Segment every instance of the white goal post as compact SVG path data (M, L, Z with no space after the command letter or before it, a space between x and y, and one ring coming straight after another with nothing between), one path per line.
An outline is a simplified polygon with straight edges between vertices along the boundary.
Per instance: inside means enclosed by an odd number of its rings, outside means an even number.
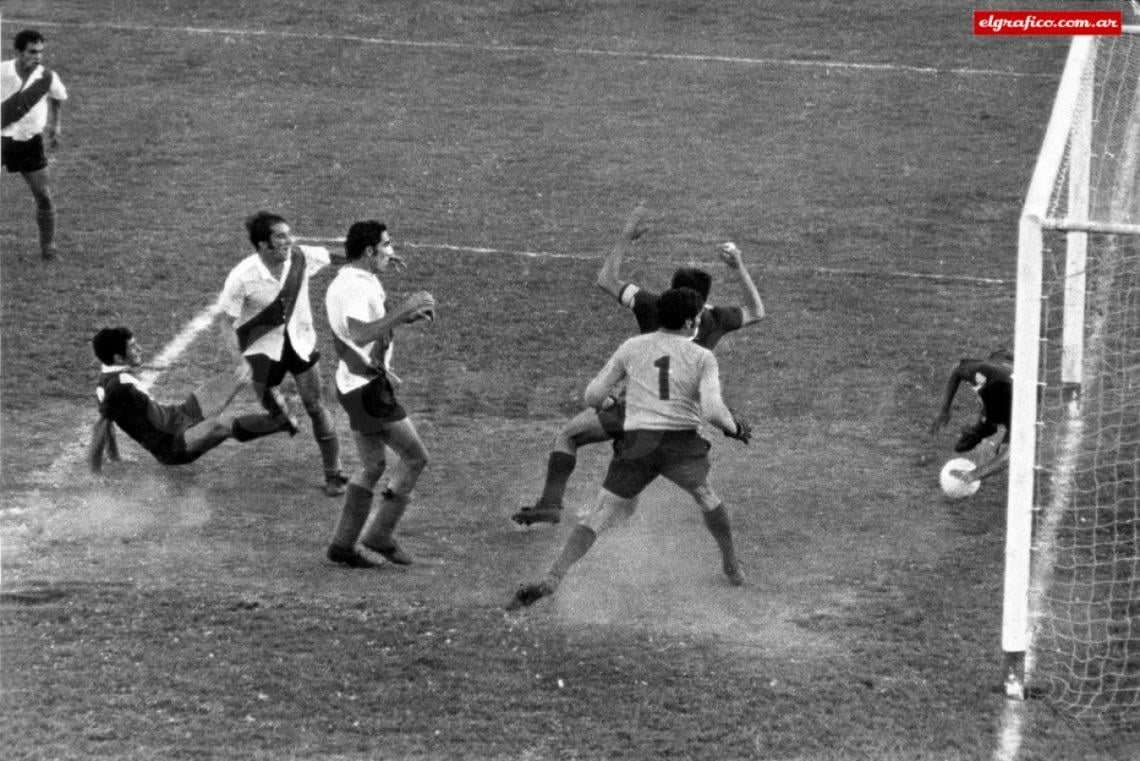
M1002 632L1007 696L1022 697L1030 687L1066 715L1109 731L1140 732L1140 27L1127 27L1120 37L1074 37L1024 204L1019 227L1014 372Z

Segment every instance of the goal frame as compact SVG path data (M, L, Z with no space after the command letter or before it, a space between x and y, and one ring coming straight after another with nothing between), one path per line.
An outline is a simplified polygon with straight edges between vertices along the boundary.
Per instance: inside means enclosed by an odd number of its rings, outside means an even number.
M1091 159L1092 111L1090 98L1081 98L1081 93L1092 84L1099 38L1079 35L1072 40L1051 113L1019 221L1014 348L1013 400L1010 437L1009 481L1006 505L1006 536L1001 640L1005 661L1005 693L1009 698L1024 699L1026 681L1032 670L1031 656L1034 579L1048 573L1049 555L1047 547L1033 554L1035 475L1037 455L1037 400L1045 231L1064 231L1066 254L1061 359L1062 393L1075 412L1079 404L1084 347L1085 267L1090 233L1140 235L1140 226L1111 220L1090 219L1089 175ZM1065 218L1049 217L1050 202L1067 152L1070 159ZM1125 26L1122 33L1140 36L1140 26Z

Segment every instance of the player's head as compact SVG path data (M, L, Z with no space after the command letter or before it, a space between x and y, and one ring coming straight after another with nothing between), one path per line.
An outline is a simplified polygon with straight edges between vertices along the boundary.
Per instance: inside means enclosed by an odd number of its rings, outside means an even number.
M137 344L134 339L133 334L128 328L120 326L100 329L92 339L93 350L97 358L105 365L112 365L125 361L129 364L137 364L140 358Z
M281 215L266 211L259 211L246 219L245 225L251 245L260 252L265 248L274 249L282 237L288 238L291 243L287 221Z
M683 267L676 270L672 276L671 285L672 289L688 288L698 293L703 301L707 300L711 288L712 278L707 272L693 267Z
M1014 356L1013 352L1005 348L999 348L991 353L987 359L1008 364L1013 364L1014 360Z
M391 240L388 236L388 226L382 222L374 220L366 220L362 222L353 222L348 234L344 236L344 257L351 262L357 260L366 255L374 255L382 248L391 248L392 244ZM369 253L369 247L375 250Z
M44 37L40 31L33 29L26 29L19 32L15 37L13 42L13 46L15 50L22 53L26 51L29 45L36 44L41 46L44 42Z
M683 329L690 320L695 323L704 305L704 298L696 291L690 288L683 287L669 289L662 293L658 300L657 309L659 324L665 329L674 331Z

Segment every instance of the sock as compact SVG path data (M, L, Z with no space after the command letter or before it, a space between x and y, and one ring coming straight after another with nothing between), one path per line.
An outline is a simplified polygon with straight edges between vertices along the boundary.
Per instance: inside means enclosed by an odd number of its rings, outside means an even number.
M576 466L576 455L559 451L554 451L549 454L545 483L539 502L561 506L568 480Z
M56 219L56 212L54 208L37 208L36 217L39 232L41 251L45 253L49 252L54 246L54 238Z
M231 434L234 439L240 442L245 442L253 440L281 431L282 427L278 419L264 414L247 414L235 418L231 425Z
M320 450L324 471L326 477L339 475L342 469L340 454L339 440L329 411L323 407L317 414L311 414L313 434Z
M397 495L386 489L383 493L383 499L374 521L367 529L362 539L364 545L370 547L384 547L390 542L395 529L410 501L410 495Z
M597 535L592 529L582 524L577 524L568 537L559 557L552 565L548 574L556 581L560 581L570 567L585 555L595 542Z
M344 505L333 535L332 545L344 548L353 548L362 531L371 511L373 492L363 487L350 483L347 488Z
M711 511L702 511L702 515L705 525L716 542L726 563L730 561L735 561L735 552L733 538L728 516L723 502Z

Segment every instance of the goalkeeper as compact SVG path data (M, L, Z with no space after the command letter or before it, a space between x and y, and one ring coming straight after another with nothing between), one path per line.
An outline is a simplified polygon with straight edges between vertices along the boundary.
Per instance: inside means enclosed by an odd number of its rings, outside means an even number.
M548 457L542 494L534 505L526 505L511 517L524 527L536 523L556 523L560 521L564 495L569 478L577 465L577 449L585 445L619 439L622 435L625 406L619 389L597 409L584 410L565 424L556 435L554 447ZM705 304L712 282L711 275L699 269L686 267L675 270L670 288L691 288L703 298L694 343L712 351L724 335L761 320L765 315L765 309L756 285L743 265L741 251L730 241L720 247L719 254L731 272L736 274L744 295L743 306L717 307ZM598 274L596 285L634 313L641 334L650 333L658 328L658 295L621 280L619 274L626 246L646 232L643 222L645 207L639 204L629 216L619 240L605 260Z
M1012 406L1012 387L1013 353L1006 349L994 350L986 359L962 359L953 367L947 382L941 407L930 428L931 436L949 423L953 400L960 385L964 383L970 386L980 402L981 410L975 423L963 427L953 449L958 453L974 452L980 466L971 471L954 471L954 475L968 482L990 477L1004 469L1009 457L1008 446Z
M142 365L140 348L131 331L124 327L103 328L93 336L93 351L103 364L96 393L100 416L94 426L88 450L88 463L93 472L101 472L105 453L113 460L120 459L114 430L116 425L164 465L180 465L190 463L229 438L245 442L283 431L296 432L296 422L284 409L277 415L262 414L224 415L224 411L244 384L230 376L220 376L208 382L192 393L180 404L159 404L154 401L129 371Z
M660 474L690 493L701 509L703 521L720 549L723 571L731 584L742 586L745 577L735 551L727 509L708 483L710 443L699 435L703 412L709 422L729 436L748 444L751 434L750 427L735 418L722 399L717 361L712 353L691 340L699 327L699 316L705 302L702 296L689 288L671 289L660 296L658 311L661 329L626 340L587 387L584 401L593 407L601 404L621 383L627 387L624 434L615 445L615 452L594 508L584 510L556 560L541 580L520 586L506 607L511 610L530 605L553 593L569 568L589 551L599 532L615 518L632 512L636 497Z

